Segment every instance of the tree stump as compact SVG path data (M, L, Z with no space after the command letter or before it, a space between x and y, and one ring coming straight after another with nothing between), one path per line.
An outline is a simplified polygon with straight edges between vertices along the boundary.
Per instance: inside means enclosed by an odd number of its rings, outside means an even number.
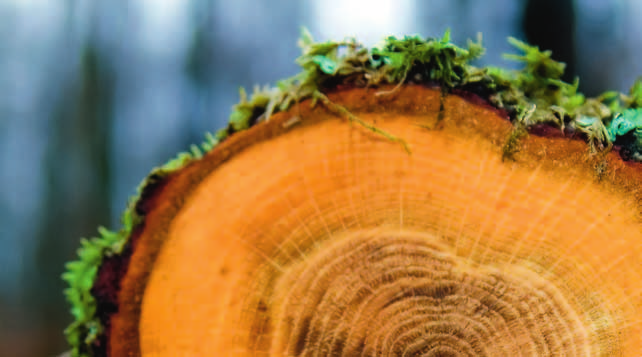
M89 291L96 302L93 314L98 325L87 326L83 338L94 333L89 343L75 350L77 354L120 356L546 356L638 356L642 348L642 286L641 163L624 161L616 151L591 153L584 137L534 126L517 136L511 114L468 90L454 90L443 83L406 83L399 86L381 84L375 89L353 84L335 86L319 97L304 100L227 137L202 156L161 175L152 175L131 207L134 217L124 242L112 243L101 259Z

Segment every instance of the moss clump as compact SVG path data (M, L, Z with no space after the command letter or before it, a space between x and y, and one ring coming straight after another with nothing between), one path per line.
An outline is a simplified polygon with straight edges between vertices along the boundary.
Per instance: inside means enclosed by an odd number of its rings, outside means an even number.
M91 345L103 331L103 327L97 315L97 301L91 292L100 266L104 258L121 254L135 227L144 219L136 213L136 204L146 186L185 166L189 161L201 158L204 152L211 150L218 142L214 136L207 133L205 142L200 146L192 145L190 152L184 152L160 167L154 169L138 188L136 196L131 199L121 218L122 228L116 232L103 227L98 227L99 236L88 239L81 239L81 246L78 250L78 260L66 263L66 271L62 276L69 286L64 291L67 300L71 306L71 313L75 320L64 330L68 342L72 348L71 356L90 356Z
M466 49L458 47L450 42L450 34L448 32L439 40L425 40L415 36L398 39L394 37L389 37L381 48L372 48L371 53L371 64L374 69L380 70L386 81L392 83L396 82L403 83L410 73L414 78L436 81L444 88L454 88L466 84L472 77L470 71L475 69L469 65L470 61L478 58L485 52L480 42L469 42Z
M391 37L387 38L382 46L370 49L364 47L352 39L339 42L332 41L316 43L308 31L304 29L298 45L302 48L302 55L296 60L302 69L300 73L290 78L278 82L275 88L256 88L249 101L242 90L241 102L233 108L229 126L216 134L217 138L221 140L233 133L251 126L252 122L258 119L268 120L273 113L289 109L293 103L312 98L315 105L320 94L339 85L374 86L381 84L403 84L409 76L419 77L426 82L431 82L450 88L463 85L470 76L467 71L473 68L467 64L472 60L479 57L483 52L482 44L470 42L467 49L460 48L451 43L449 32L440 39L422 39L416 36L407 36L402 39Z
M601 118L593 116L582 116L577 119L577 124L586 128L591 128L592 133L600 132L599 140L617 144L621 146L624 158L642 161L642 108L632 108L616 113L612 118L604 123Z
M642 79L637 79L631 88L628 95L612 91L603 93L597 100L607 106L608 110L598 113L582 113L577 119L577 124L581 129L588 128L593 128L592 132L596 133L599 132L599 138L601 141L620 146L623 158L642 161Z
M550 51L541 51L536 47L532 46L513 38L509 38L509 42L522 51L523 55L504 55L507 59L520 61L524 63L524 69L510 72L497 68L489 68L488 72L498 92L491 96L491 100L497 105L518 114L529 112L528 121L524 123L528 126L538 123L550 122L558 125L563 128L566 120L572 119L576 111L586 102L582 94L577 93L578 81L572 84L567 83L561 80L565 68L565 64L552 60Z
M496 67L479 68L472 65L472 61L483 55L484 49L479 38L476 42L469 41L466 48L459 47L450 42L449 31L440 39L424 39L417 36L389 37L379 46L369 49L362 46L353 39L315 43L308 31L303 30L299 43L303 53L296 61L303 69L298 75L278 82L276 87L255 88L250 100L242 90L241 101L233 109L228 126L217 133L217 139L221 140L234 132L248 128L257 121L268 120L271 114L286 110L293 104L312 97L314 105L319 94L340 85L368 86L373 87L382 84L402 84L410 81L441 86L445 97L453 88L475 93L488 100L498 108L507 110L512 120L521 122L525 128L544 123L556 126L563 130L567 127L585 133L593 151L611 147L614 142L612 136L604 135L608 123L628 108L639 108L642 104L642 82L636 82L628 95L615 92L608 92L596 98L587 98L578 91L579 80L569 83L561 80L566 64L552 60L551 51L542 51L514 38L508 39L522 54L506 54L505 58L522 62L524 66L521 70L511 71ZM637 155L631 155L632 159L640 156L640 151L629 145ZM393 91L379 92L375 95L392 95ZM588 124L586 117L596 118L597 122ZM378 133L388 137L394 137L388 133Z
M71 312L75 320L65 331L69 344L73 347L72 356L83 356L88 353L89 347L102 331L102 326L96 314L96 301L91 292L99 267L104 257L121 253L129 235L135 225L139 223L139 218L134 214L133 201L123 216L123 228L118 232L111 231L103 227L98 228L99 236L94 238L81 240L81 247L78 251L79 260L66 264L67 271L62 276L69 286L64 293L71 306Z
M296 103L311 98L313 106L319 101L342 116L392 140L403 144L403 140L363 122L343 108L332 104L323 93L342 85L375 87L381 84L423 83L442 87L442 97L455 89L474 92L510 114L516 128L504 146L504 159L510 159L519 147L519 140L532 125L547 123L561 128L570 127L585 133L592 149L610 148L613 143L621 145L628 157L642 160L642 82L636 82L628 95L609 91L596 98L586 98L577 91L578 82L566 83L561 80L565 64L554 61L549 51L543 51L515 39L508 39L523 54L506 56L524 63L524 68L515 72L494 67L478 68L470 63L485 51L479 42L469 42L465 49L451 43L449 33L438 39L407 36L402 38L388 37L381 46L369 49L352 40L316 43L305 29L299 43L303 54L296 60L303 70L295 76L281 81L274 87L255 88L250 98L242 89L240 102L233 108L228 125L214 135L206 133L206 141L200 146L192 145L190 153L182 153L161 167L155 169L139 188L139 194L131 200L123 216L121 229L115 232L100 227L98 237L82 240L77 261L68 263L63 278L69 285L65 292L75 320L65 331L74 356L89 356L92 345L103 329L97 316L96 301L91 292L98 270L104 258L121 253L136 226L145 218L136 213L135 206L140 194L149 183L185 166L189 162L199 158L233 133L247 129L258 122L268 120L273 113L286 110ZM393 90L376 94L393 94Z

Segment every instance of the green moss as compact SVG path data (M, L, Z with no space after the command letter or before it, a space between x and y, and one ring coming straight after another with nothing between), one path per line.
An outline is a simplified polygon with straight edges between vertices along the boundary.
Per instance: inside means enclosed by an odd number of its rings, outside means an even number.
M414 73L429 81L435 81L446 88L452 88L465 84L469 76L469 72L472 68L469 62L480 57L484 51L480 39L476 42L469 42L466 50L450 43L450 33L448 30L440 40L430 39L426 40L416 36L407 36L402 39L398 39L394 37L388 37L381 48L372 48L371 53L371 64L373 68L381 70L388 83L402 82L407 78L409 73Z
M320 102L337 114L407 148L403 140L361 120L346 109L331 102L324 93L341 84L373 87L383 84L402 84L410 81L438 85L442 88L442 99L455 89L475 92L510 113L515 129L504 144L503 159L511 159L519 149L519 141L533 125L547 123L563 129L569 126L586 134L592 150L602 150L620 142L630 153L630 157L642 160L642 110L642 81L636 81L628 95L609 91L596 98L586 98L577 91L578 82L566 83L561 80L565 64L554 61L550 53L511 38L510 42L520 51L521 55L507 55L507 59L521 61L525 66L522 70L510 71L495 67L479 68L471 65L471 61L481 56L484 50L479 39L462 48L451 43L449 31L440 39L424 39L416 36L388 37L381 46L369 49L362 46L354 40L315 43L308 31L303 30L299 43L303 54L296 60L303 70L295 76L278 82L275 87L256 88L250 97L241 89L240 102L232 108L229 124L214 135L208 133L202 146L192 146L190 152L181 154L161 167L153 170L148 179L141 184L136 197L132 198L122 218L122 228L114 232L100 227L98 237L82 240L76 261L68 263L63 278L69 285L65 292L75 321L65 331L74 356L89 356L90 346L103 330L96 315L96 301L90 292L103 259L121 253L133 230L144 218L135 213L135 205L149 180L157 180L199 158L235 132L245 130L260 121L267 121L273 113L286 110L303 99L312 99L312 105ZM375 95L390 95L393 91L380 91Z
M132 200L122 219L123 228L118 232L111 231L103 227L99 227L99 236L94 238L81 240L81 247L78 251L79 260L66 264L66 271L62 277L70 285L64 292L67 299L71 305L71 312L75 320L65 331L69 344L73 347L72 356L83 356L88 355L90 345L102 331L102 327L96 315L96 302L90 291L94 283L98 269L104 257L110 256L121 253L129 235L135 225L139 223L139 218L134 213Z
M90 346L104 330L96 314L97 303L91 292L94 283L100 266L104 258L120 254L136 226L144 219L136 213L135 207L144 188L153 181L160 179L181 168L193 160L201 158L204 152L211 150L219 141L211 134L207 132L205 142L200 147L192 144L190 152L179 153L176 157L160 167L154 169L144 181L139 185L136 196L131 198L127 207L121 218L122 228L116 232L103 227L98 227L98 236L87 239L80 239L81 246L78 250L78 259L66 264L66 270L61 277L68 285L64 292L67 300L71 306L71 311L74 321L66 328L65 333L68 342L72 348L71 355L75 357L90 356Z
M516 71L508 71L498 68L488 68L487 72L490 79L489 87L497 92L490 97L491 102L501 108L507 109L516 118L518 114L534 108L524 123L527 127L537 124L546 123L551 123L563 129L567 121L572 119L585 102L584 96L577 92L578 80L571 84L561 81L565 65L552 59L550 51L541 51L536 47L532 46L513 38L509 38L510 43L523 52L521 55L510 54L503 56L510 60L517 60L524 64L523 69Z

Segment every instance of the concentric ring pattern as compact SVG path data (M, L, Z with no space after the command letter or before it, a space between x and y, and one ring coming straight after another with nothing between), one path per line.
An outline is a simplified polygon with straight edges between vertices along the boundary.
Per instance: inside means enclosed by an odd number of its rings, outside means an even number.
M280 302L284 307L275 328L285 330L283 348L287 356L477 356L520 355L545 356L549 355L586 356L589 349L587 335L577 316L550 283L525 278L519 280L490 269L467 269L441 247L431 244L429 237L418 237L402 232L358 232L339 238L342 243L322 248L304 264L283 277L280 283L287 292Z

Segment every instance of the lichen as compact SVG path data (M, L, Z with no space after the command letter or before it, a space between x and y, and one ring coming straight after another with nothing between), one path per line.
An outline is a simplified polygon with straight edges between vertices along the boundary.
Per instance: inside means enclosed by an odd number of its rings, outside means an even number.
M567 83L561 80L565 64L552 60L550 51L543 51L515 39L508 39L523 54L505 56L525 64L522 70L510 71L495 67L477 68L470 63L484 53L480 38L477 42L470 41L465 49L450 43L449 31L440 39L424 39L417 36L389 37L379 46L369 49L350 39L343 41L314 42L309 32L303 30L299 43L303 54L296 60L303 70L293 77L277 82L275 87L256 87L250 98L242 88L240 102L232 108L228 125L214 135L207 133L205 142L199 146L193 145L189 153L182 153L161 167L154 169L148 178L163 178L210 151L220 142L236 132L245 130L262 121L268 121L273 113L286 110L305 99L310 99L313 106L318 100L341 116L393 141L405 144L404 140L362 121L344 108L334 104L323 94L340 85L371 87L387 84L399 86L408 82L439 86L442 91L442 101L454 88L476 93L497 107L508 111L516 128L504 143L503 159L511 159L519 149L519 141L531 126L546 123L564 129L569 127L584 133L593 151L611 148L613 144L621 145L628 157L642 161L642 108L642 81L636 81L628 95L615 92L607 92L596 98L587 98L577 91L579 82ZM131 199L122 218L122 228L116 231L100 228L98 237L82 239L77 260L67 264L63 278L69 285L65 293L75 320L65 331L74 356L89 356L91 346L103 330L96 313L96 301L91 292L100 265L105 257L121 254L134 228L145 219L135 212L135 206L148 183L147 179L140 185L137 195ZM377 91L377 96L394 94L396 88L388 91Z

